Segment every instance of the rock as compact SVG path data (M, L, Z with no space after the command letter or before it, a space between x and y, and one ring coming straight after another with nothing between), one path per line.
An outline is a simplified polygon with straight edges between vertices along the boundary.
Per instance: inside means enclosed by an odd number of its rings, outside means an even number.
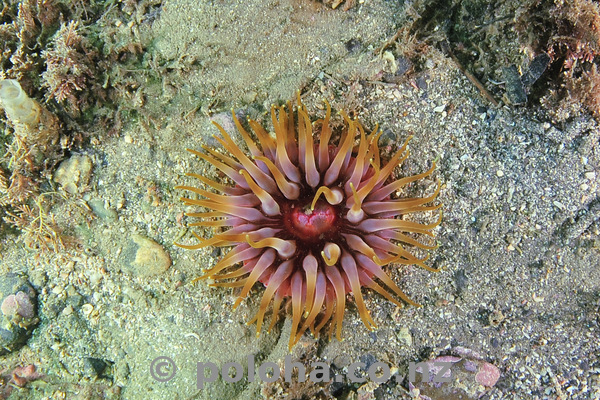
M38 322L37 313L36 295L35 291L25 277L12 273L8 273L0 277L0 356L16 350L24 345Z
M167 270L171 264L171 260L169 256L165 251L162 246L150 239L134 233L130 239L126 247L123 251L120 258L123 269L130 274L140 277L148 277L157 275Z
M4 370L0 371L0 382L4 383L0 387L0 399L8 399L13 389L23 388L30 382L46 377L45 375L37 372L36 365L30 364L23 366L17 366L11 371Z
M510 65L510 66L502 68L502 74L505 82L506 94L507 98L512 105L521 105L527 103L527 95L523 84L517 68L515 65Z
M86 357L84 360L84 369L87 376L94 377L101 377L104 373L107 367L108 367L108 363L101 359L90 357Z
M497 383L501 374L499 369L494 365L483 360L476 352L461 347L457 347L452 350L455 355L442 356L411 366L415 371L409 371L409 388L413 393L418 392L422 399L431 400L473 400L478 399ZM449 367L445 372L441 372L444 367Z
M3 301L0 308L4 316L8 316L12 318L18 317L21 319L25 319L27 320L35 318L35 306L32 301L26 293L22 291L18 291L16 294L12 294L6 297Z
M97 216L104 220L109 221L116 221L118 217L117 213L114 209L106 207L104 201L100 199L91 199L87 202L90 207L96 216Z
M540 78L540 77L545 71L551 61L551 57L545 53L541 53L532 60L528 68L525 72L521 78L522 81L525 86L530 86Z
M53 178L55 182L59 183L64 190L70 194L81 193L89 181L92 169L92 161L90 157L86 155L76 155L78 154L72 156L68 159L62 162L56 171Z
M371 381L364 384L360 387L357 390L357 400L375 400L376 398L374 391L380 386L376 383Z
M413 342L412 336L410 331L407 327L403 327L398 331L397 336L398 341L402 343L407 347L411 347Z

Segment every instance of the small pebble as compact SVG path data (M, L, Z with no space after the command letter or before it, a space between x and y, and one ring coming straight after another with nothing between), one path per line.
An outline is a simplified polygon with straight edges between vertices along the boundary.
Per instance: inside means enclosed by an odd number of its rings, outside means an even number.
M117 212L111 208L107 208L104 201L100 199L91 199L87 202L90 207L96 216L97 216L104 220L109 221L116 221L118 217Z
M412 347L413 339L409 329L407 327L403 327L398 331L397 336L398 341L404 344L408 347Z
M596 175L595 171L589 171L591 172L587 172L584 174L586 179L590 180L591 181L595 180Z
M121 254L120 259L123 269L127 272L139 277L148 277L157 275L163 273L170 267L171 263L170 257L165 251L162 246L150 239L134 233L129 240L126 247Z
M87 376L92 377L98 377L102 376L109 364L103 360L98 358L86 357L84 360L84 371Z

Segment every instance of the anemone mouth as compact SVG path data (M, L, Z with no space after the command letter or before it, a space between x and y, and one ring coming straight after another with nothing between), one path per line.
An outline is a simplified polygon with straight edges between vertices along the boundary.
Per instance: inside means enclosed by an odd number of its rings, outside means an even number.
M285 228L288 234L302 242L314 244L327 240L334 240L338 235L342 211L340 207L328 203L322 200L318 200L313 208L312 200L290 203L286 203L282 210L282 217Z
M234 307L245 299L258 281L265 286L257 314L249 323L255 323L258 336L268 309L273 310L269 330L276 324L282 307L293 317L289 345L290 349L309 328L315 336L330 321L330 337L334 331L340 341L347 296L351 294L364 325L370 330L376 326L363 300L362 287L373 290L398 306L402 305L398 298L411 305L418 305L405 294L382 268L387 264L418 265L430 271L437 271L423 263L428 259L415 256L407 247L431 250L437 245L421 241L420 236L434 237L432 230L441 223L441 214L437 221L427 224L404 218L407 214L435 211L442 206L433 204L440 190L439 182L434 194L426 197L390 197L409 184L431 175L436 165L420 174L394 179L393 172L408 156L407 141L384 163L377 141L381 133L377 125L368 135L359 122L341 112L347 127L332 144L331 109L328 104L325 118L312 123L298 93L297 109L272 106L271 116L275 133L273 138L257 121L247 120L258 141L254 141L232 112L232 117L251 155L245 154L222 127L215 123L223 138L216 138L229 153L224 154L204 146L207 153L189 150L230 178L234 186L222 184L199 174L188 174L202 181L210 190L187 186L180 187L204 198L182 198L187 205L208 208L209 212L192 212L185 215L202 219L191 226L219 229L209 239L192 232L201 241L193 245L178 245L187 249L198 249L210 246L229 247L229 251L200 278L212 278L214 286L240 288ZM315 144L315 131L321 139Z

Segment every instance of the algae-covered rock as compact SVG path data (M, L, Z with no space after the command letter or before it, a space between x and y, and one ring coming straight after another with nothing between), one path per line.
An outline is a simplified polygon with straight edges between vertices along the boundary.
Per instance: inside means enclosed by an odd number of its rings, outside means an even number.
M0 356L11 352L17 350L25 344L38 322L37 314L36 293L25 277L12 273L8 273L0 277Z
M54 181L60 184L65 191L71 194L80 193L85 188L89 181L92 169L92 161L90 157L86 155L74 155L62 162L54 174Z

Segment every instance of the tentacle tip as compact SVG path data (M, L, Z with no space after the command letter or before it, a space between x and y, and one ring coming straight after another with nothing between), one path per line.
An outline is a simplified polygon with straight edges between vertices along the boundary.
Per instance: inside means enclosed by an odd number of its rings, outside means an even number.
M372 258L372 260L374 263L380 267L387 265L389 263L387 263L382 260L376 255L375 254Z
M194 245L187 245L179 243L174 243L175 246L185 249L190 250L195 250L201 247L198 247L198 244Z

